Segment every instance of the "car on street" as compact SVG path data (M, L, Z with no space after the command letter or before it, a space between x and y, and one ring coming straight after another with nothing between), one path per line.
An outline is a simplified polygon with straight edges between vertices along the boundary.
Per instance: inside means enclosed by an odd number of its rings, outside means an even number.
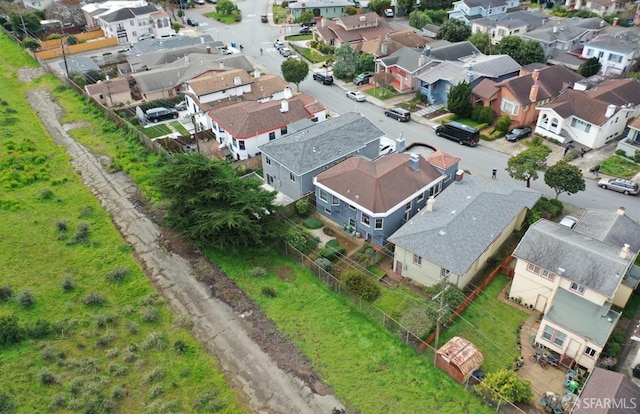
M573 229L576 225L578 223L578 219L572 216L568 215L563 217L559 224L570 229Z
M300 28L299 34L307 34L311 33L311 31L310 27L306 26Z
M523 127L514 129L505 136L506 140L511 142L515 142L526 137L530 136L532 132L532 128L527 126Z
M411 117L411 113L408 111L402 108L389 108L384 111L385 116L390 117L399 121L400 122L406 122L410 121Z
M385 17L394 17L394 13L393 9L387 8L388 9L384 9L384 13Z
M186 101L182 101L180 102L174 106L174 109L178 111L183 111L187 109L187 105Z
M365 94L359 91L346 91L346 96L351 99L358 102L362 102L366 101L366 97Z
M166 120L171 119L177 119L179 115L178 111L174 109L170 109L163 107L155 107L157 108L152 108L146 111L145 113L147 121L152 122L157 122Z
M380 137L379 156L389 154L395 151L395 141L385 137Z
M635 182L626 179L620 178L602 178L597 184L602 188L620 192L626 195L637 195L640 190L640 186Z
M217 4L218 0L206 0L206 2L213 4Z
M138 41L141 41L147 39L152 39L155 37L153 33L151 33L147 32L142 34L138 37Z
M283 57L287 57L291 56L292 53L290 48L285 47L281 47L279 51L280 53Z
M199 26L199 25L198 21L192 18L187 18L187 24L194 27Z
M276 39L273 44L274 48L278 49L278 50L284 47L284 43L281 40L277 39Z
M205 0L193 0L193 2L199 5L203 5L205 4Z
M316 25L316 23L317 23L315 19L311 19L311 20L301 23L300 27L312 27Z
M353 79L353 83L358 86L362 85L363 84L369 83L370 78L373 76L373 72L363 72L358 75Z
M334 82L332 75L325 74L321 73L314 73L313 75L313 79L323 84L324 85L332 85Z
M266 15L261 15L261 22L264 23L268 23L268 16Z

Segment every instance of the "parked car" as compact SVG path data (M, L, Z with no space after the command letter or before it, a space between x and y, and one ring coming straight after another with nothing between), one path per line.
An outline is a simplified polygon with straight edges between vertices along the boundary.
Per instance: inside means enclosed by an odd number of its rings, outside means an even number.
M200 5L204 5L205 4L205 0L193 0L193 2Z
M395 141L385 137L381 137L380 140L380 144L379 155L384 155L389 154L395 151Z
M217 4L218 0L204 0L207 2L213 4Z
M568 228L573 229L576 225L578 223L578 219L572 216L568 215L563 217L559 224Z
M602 178L598 183L599 186L604 189L608 189L620 192L626 195L637 195L639 191L639 187L638 183L628 180L621 178Z
M183 111L187 109L187 103L186 101L182 101L180 102L174 106L174 109L178 111Z
M155 107L157 108L152 108L146 111L145 113L147 121L152 122L157 122L166 120L171 119L177 119L179 115L178 111L174 109L168 109L164 107Z
M268 23L268 16L266 15L261 15L261 22L264 23Z
M301 23L300 27L312 27L316 25L316 23L317 23L315 19L311 19L311 20Z
M285 47L281 47L279 51L280 53L283 57L287 57L291 56L292 53L290 48Z
M147 32L142 34L138 37L138 41L141 41L147 39L152 39L155 37L153 33L151 33Z
M226 47L219 47L218 49L222 55L228 55L233 54L233 51Z
M293 59L299 61L301 61L302 60L300 55L294 54L293 54L288 58Z
M472 147L477 145L480 138L480 134L479 130L458 122L452 121L441 125L437 126L435 131L436 135L455 141L462 145L465 144Z
M182 0L178 5L178 8L181 9L187 9L191 7L191 4L187 1L183 2Z
M276 39L273 44L274 48L278 49L278 50L284 47L284 43L281 40L277 39Z
M306 26L305 26L300 29L299 34L307 34L311 33L311 31L310 27Z
M354 100L358 102L363 102L367 99L366 98L365 94L359 91L349 91L345 93L347 97Z
M324 85L332 85L334 81L332 75L325 74L321 73L314 73L313 75L313 79L323 84Z
M363 72L354 78L353 81L354 84L359 86L363 84L369 83L370 78L373 76L373 72Z
M385 17L394 17L394 13L393 9L387 8L388 9L384 9L384 13Z
M187 24L194 27L199 26L199 24L196 19L191 18L187 18Z
M408 111L402 108L389 108L384 111L385 116L390 117L397 120L401 122L406 122L410 121L411 117L411 113Z
M515 142L523 138L530 136L532 132L532 128L527 126L523 127L514 129L505 136L506 140L511 142Z

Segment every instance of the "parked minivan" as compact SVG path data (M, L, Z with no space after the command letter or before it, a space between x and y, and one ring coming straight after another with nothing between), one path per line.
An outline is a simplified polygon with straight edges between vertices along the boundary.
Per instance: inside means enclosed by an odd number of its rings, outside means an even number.
M479 141L480 135L479 130L458 122L453 121L437 127L436 130L436 135L444 137L451 140L456 141L460 144L463 144L471 146L475 146Z

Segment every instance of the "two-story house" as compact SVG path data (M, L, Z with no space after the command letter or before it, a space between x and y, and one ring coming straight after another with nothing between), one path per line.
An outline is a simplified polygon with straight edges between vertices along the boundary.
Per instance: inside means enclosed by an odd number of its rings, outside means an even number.
M636 117L635 119L631 121L628 125L629 130L626 137L622 140L619 141L616 147L616 152L620 150L624 151L626 156L632 159L637 151L640 151L640 117Z
M616 34L602 34L584 44L581 57L585 59L597 57L601 65L600 74L606 76L617 76L625 74L632 68L637 61L638 42L640 39L640 34L636 31L629 31Z
M508 11L518 7L519 5L519 0L461 0L453 3L453 10L449 11L448 10L449 18L452 19L460 20L468 24L476 19L483 18L492 18L498 20L502 19L506 15Z
M385 57L405 47L412 48L424 48L428 43L432 42L432 40L416 32L412 29L406 29L394 32L388 34L384 37L374 39L362 42L358 51L370 54L377 58Z
M212 110L207 113L205 129L210 129L214 138L223 148L227 148L235 160L243 160L258 155L260 146L287 134L289 125L295 122L307 119L316 122L323 122L326 118L326 108L309 95L300 94L291 98L278 101L270 101L261 103L256 101L244 101Z
M513 254L517 261L509 296L517 301L543 313L535 341L560 355L565 364L571 366L576 364L588 370L592 370L620 316L611 306L624 307L640 279L640 269L634 264L640 248L640 225L625 214L624 207L615 212L587 210L573 230L550 221L542 219L530 226Z
M262 158L263 177L266 183L293 200L297 200L314 191L313 177L319 173L351 156L362 156L372 159L379 155L379 142L384 133L370 121L361 114L350 112L313 125L264 144L259 147Z
M354 234L378 246L384 246L388 237L420 210L426 206L427 199L440 193L445 186L446 176L418 154L402 153L392 153L372 160L361 156L351 157L314 176L316 207L318 212Z
M354 47L359 47L360 43L379 38L383 38L388 34L394 31L384 18L375 13L366 13L349 16L344 16L331 20L323 17L313 32L314 40L333 46L338 47L346 43L350 44Z
M571 17L571 18L560 20L551 20L536 29L526 32L520 36L524 39L537 41L542 47L547 58L551 59L568 52L578 49L585 43L591 40L609 25L600 18L585 18Z
M425 286L430 286L440 282L443 278L463 289L485 265L513 232L520 229L526 217L527 212L540 197L540 193L504 181L492 180L485 177L463 176L461 171L456 177L455 183L447 187L437 198L428 200L427 205L389 238L389 242L394 244L394 272Z
M472 89L472 101L475 106L490 106L496 116L507 115L511 118L512 126L515 127L533 124L538 118L538 112L537 107L547 103L578 81L585 78L562 66L543 66L534 64L533 66L522 68L520 75L497 83L489 79L484 79Z
M145 0L137 1L109 1L101 3L90 3L82 7L88 27L98 26L102 29L106 37L116 37L119 43L136 43L140 36L146 33L150 33L157 37L167 36L173 32L170 17L163 9L157 6L148 4Z
M603 82L588 90L567 90L549 103L537 107L539 113L535 129L537 134L563 142L574 141L584 146L592 148L599 148L622 135L630 121L640 114L640 82L634 79L612 79Z
M335 19L346 15L345 8L350 6L355 8L357 6L355 2L351 0L301 0L288 3L291 16L291 21L295 22L301 15L303 13L311 10L316 18L321 17L328 19Z
M582 9L590 11L604 17L604 16L626 11L633 2L630 0L585 0ZM576 7L577 10L581 7Z
M491 44L497 44L506 36L520 36L529 31L534 30L541 26L548 21L549 17L546 13L531 10L527 11L522 10L518 10L509 13L501 19L497 20L491 17L475 19L471 21L472 33L489 33ZM490 53L487 51L481 51L484 53Z

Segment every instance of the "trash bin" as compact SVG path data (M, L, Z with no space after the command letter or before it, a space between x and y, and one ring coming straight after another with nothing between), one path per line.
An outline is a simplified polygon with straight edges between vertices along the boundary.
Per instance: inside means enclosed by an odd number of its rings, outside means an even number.
M635 378L639 378L640 380L640 364L639 364L635 366L633 370L633 377Z
M233 42L231 43L231 47L236 48L236 44L237 43Z

